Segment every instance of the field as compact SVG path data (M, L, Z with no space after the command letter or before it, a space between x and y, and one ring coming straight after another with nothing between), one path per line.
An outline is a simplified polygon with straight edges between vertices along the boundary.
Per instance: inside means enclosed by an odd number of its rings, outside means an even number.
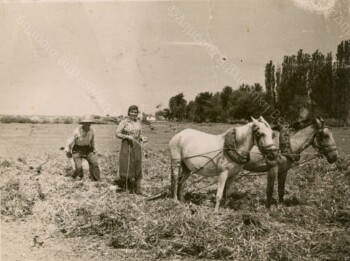
M113 138L116 125L94 125L102 181L97 183L90 182L87 177L87 165L85 165L85 178L73 181L70 176L74 171L72 163L60 150L76 125L62 124L1 124L0 135L1 211L1 260L190 260L200 259L241 260L350 260L350 137L350 129L338 128L332 130L341 156L339 163L329 165L325 159L317 159L292 169L287 179L286 190L286 206L273 205L269 211L264 208L266 176L244 177L236 181L232 200L220 209L220 214L213 214L216 184L198 191L216 180L208 178L187 188L186 203L179 203L167 198L147 202L146 197L168 190L170 182L169 157L166 144L174 134L182 129L190 127L216 134L223 132L232 126L223 124L195 124L158 123L152 131L144 125L144 133L149 139L143 150L144 187L145 195L141 196L116 191L113 181L117 173L120 141ZM309 148L303 155L302 160L315 152ZM188 183L198 179L192 176Z

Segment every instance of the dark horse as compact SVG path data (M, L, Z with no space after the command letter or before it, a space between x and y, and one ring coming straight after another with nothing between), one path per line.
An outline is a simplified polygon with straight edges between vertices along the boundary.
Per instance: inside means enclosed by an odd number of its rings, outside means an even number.
M279 203L283 204L283 199L285 192L285 183L287 174L293 163L299 159L301 152L305 150L308 146L313 146L315 150L326 157L329 163L333 163L337 160L339 156L335 142L331 130L324 124L323 120L318 118L305 122L300 122L292 125L293 129L286 130L288 133L287 146L284 144L280 144L280 136L285 133L276 130L274 140L276 147L280 149L280 155L275 166L272 166L266 163L264 157L259 151L257 147L254 147L250 152L250 160L244 167L245 170L256 172L268 172L267 179L267 187L266 192L267 194L266 207L270 209L273 192L274 184L277 174L278 176L278 187ZM234 179L227 179L226 190L227 194L230 193L230 188Z

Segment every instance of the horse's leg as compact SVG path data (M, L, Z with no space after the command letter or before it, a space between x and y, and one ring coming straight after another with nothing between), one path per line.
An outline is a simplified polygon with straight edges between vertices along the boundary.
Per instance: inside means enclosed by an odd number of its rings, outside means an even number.
M282 204L283 204L283 199L285 191L285 183L288 171L289 170L286 170L278 172L278 189L279 203Z
M223 194L223 193L227 178L228 178L228 170L224 170L226 171L221 172L219 176L218 186L216 198L216 203L214 212L217 213L219 209L220 204Z
M229 202L229 198L232 193L232 189L234 178L234 176L230 176L232 177L228 177L226 183L223 194L224 194L225 204L225 206L228 206Z
M184 187L184 184L189 177L191 172L190 171L183 161L181 164L181 173L178 177L178 181L177 196L179 201L184 201L184 195L183 191Z
M266 208L270 208L271 204L275 180L278 169L278 168L279 167L275 166L269 169L267 176L267 187L266 192L267 196L266 203Z
M177 196L178 192L178 177L181 175L179 175L181 172L181 160L173 160L171 163L171 197L175 199L176 200L178 200Z

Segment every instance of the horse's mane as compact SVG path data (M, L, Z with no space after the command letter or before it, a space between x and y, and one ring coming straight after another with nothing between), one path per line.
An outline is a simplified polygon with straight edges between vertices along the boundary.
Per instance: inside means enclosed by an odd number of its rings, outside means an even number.
M288 128L290 130L298 131L312 125L316 123L316 117L311 117L306 119L293 122ZM272 130L277 131L281 131L283 128L283 126L279 124L275 125L272 125L271 128Z
M316 123L316 118L309 118L301 121L297 121L291 124L290 128L296 130L294 131L298 131L307 127Z
M235 128L236 127L231 127L233 128L230 128L221 134L221 135L225 135L231 131L233 131L231 130ZM240 124L239 126L241 126Z
M233 129L237 127L241 127L246 125L250 123L249 121L248 123L244 124L240 124L230 128L222 133L221 135L225 135L232 131Z

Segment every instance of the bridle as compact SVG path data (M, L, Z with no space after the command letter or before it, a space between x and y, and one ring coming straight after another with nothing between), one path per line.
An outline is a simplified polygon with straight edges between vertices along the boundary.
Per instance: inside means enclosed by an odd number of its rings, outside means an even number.
M262 145L260 141L260 140L263 135L263 134L259 132L259 127L255 125L253 125L253 135L255 144L256 144L263 156L267 156L269 153L273 153L278 151L278 149L276 148L274 143L266 145Z
M311 144L316 151L321 154L325 155L330 152L336 151L337 149L336 145L320 145L319 142L320 139L323 139L325 129L329 127L325 126L322 126L321 128L317 129L317 130L312 139Z

